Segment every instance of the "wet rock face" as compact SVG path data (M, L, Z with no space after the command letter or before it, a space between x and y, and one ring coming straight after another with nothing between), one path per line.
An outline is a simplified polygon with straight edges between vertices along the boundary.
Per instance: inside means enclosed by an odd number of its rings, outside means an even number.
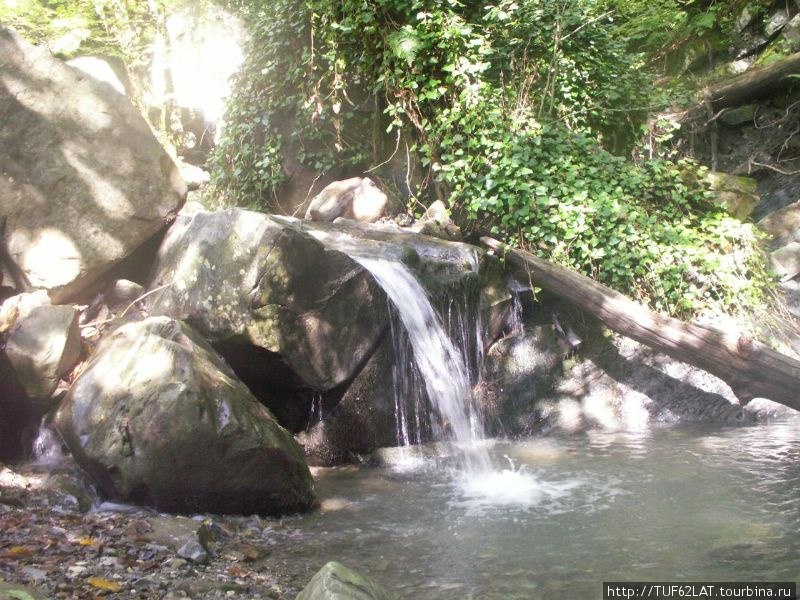
M298 445L287 431L282 428L200 336L185 324L162 316L122 326L101 341L82 375L78 378L56 414L55 425L79 464L93 477L105 494L114 499L146 504L168 512L193 512L281 514L305 510L315 503L311 477Z
M364 455L384 446L393 446L398 443L394 399L394 380L392 372L393 352L390 336L386 336L372 357L351 384L338 404L328 413L323 409L322 419L315 423L308 431L301 433L298 437L311 464L329 466L353 461L354 455Z
M76 295L160 229L175 215L187 192L177 168L151 132L150 127L130 102L113 88L51 56L45 49L31 46L8 29L0 28L0 222L6 221L8 252L33 287L48 289L55 303Z
M36 416L32 410L23 388L13 367L4 352L0 350L0 462L12 461L21 457L25 451L24 434L24 429L32 423Z
M388 323L385 295L367 272L342 252L326 250L321 243L298 228L286 227L263 214L235 209L228 211L181 216L169 231L159 253L152 287L167 286L164 290L153 295L150 305L152 315L165 315L189 321L204 335L214 342L233 340L279 354L305 385L316 390L328 390L350 379L369 355Z
M553 395L555 381L562 373L563 350L559 348L557 337L551 326L536 326L523 332L508 336L495 343L487 354L485 362L485 383L477 387L476 394L484 419L484 425L490 435L508 435L531 434L540 418L537 407L538 402Z

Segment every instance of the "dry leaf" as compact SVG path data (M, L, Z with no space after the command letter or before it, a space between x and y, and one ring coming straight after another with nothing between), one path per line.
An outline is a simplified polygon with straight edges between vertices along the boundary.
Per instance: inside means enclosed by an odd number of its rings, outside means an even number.
M99 577L91 577L86 581L94 587L100 589L113 592L117 592L121 590L122 586L115 582Z
M90 546L95 545L99 543L99 540L92 538L81 538L77 540L77 543L82 546Z
M7 551L3 554L3 557L8 558L13 558L28 557L33 555L33 551L29 548L24 546L13 546Z

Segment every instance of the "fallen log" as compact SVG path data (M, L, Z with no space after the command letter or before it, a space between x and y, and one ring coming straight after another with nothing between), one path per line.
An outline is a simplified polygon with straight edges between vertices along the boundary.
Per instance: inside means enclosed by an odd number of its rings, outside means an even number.
M757 397L766 398L800 411L800 362L738 332L726 332L712 327L684 322L674 318L653 312L623 295L581 274L521 250L513 248L490 237L482 237L481 242L490 249L504 253L509 264L526 270L536 284L595 316L615 331L672 357L700 368L718 377L730 386L735 395L743 405Z
M768 95L779 89L787 88L793 85L800 85L800 81L792 76L800 74L800 51L779 61L762 67L754 67L740 75L719 85L708 88L705 94L705 102L709 103L716 111L726 108L738 106L754 99Z

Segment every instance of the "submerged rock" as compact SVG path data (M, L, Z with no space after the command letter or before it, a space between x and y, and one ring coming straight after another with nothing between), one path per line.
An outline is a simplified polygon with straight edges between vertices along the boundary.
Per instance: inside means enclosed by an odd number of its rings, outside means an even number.
M51 56L46 49L30 45L8 29L0 27L0 222L7 222L7 244L10 255L34 288L47 288L55 303L76 295L159 230L172 218L183 202L186 190L178 169L152 133L149 125L127 99L109 86Z
M363 575L346 567L338 562L333 561L328 563L316 573L309 583L297 596L297 600L388 600L395 597L386 590L373 582Z
M276 514L306 510L315 503L311 477L298 445L236 377L220 357L188 325L163 317L124 325L102 340L82 375L76 381L55 416L55 426L80 465L91 475L105 494L113 499L141 503L166 511Z

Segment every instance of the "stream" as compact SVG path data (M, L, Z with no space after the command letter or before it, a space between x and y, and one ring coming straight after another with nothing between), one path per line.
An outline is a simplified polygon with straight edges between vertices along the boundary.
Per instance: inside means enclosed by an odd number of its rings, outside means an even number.
M537 438L511 442L485 442L497 470L490 476L466 476L448 465L452 459L422 458L396 451L388 453L386 466L321 469L316 474L322 510L286 521L292 542L284 546L282 558L290 568L314 570L333 559L366 573L404 598L600 598L602 581L798 581L800 571L800 418L752 427L728 428L693 425L656 427L640 432L590 432L582 436Z

